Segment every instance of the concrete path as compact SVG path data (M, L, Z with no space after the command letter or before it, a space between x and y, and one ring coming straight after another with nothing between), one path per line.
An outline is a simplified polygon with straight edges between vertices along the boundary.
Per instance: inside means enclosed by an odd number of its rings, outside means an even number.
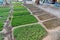
M17 28L26 26L31 25L38 24L40 23L30 23L32 24L27 24L18 26L11 29L13 30Z
M3 28L3 32L5 37L4 36L4 40L14 40L13 36L12 35L12 31L11 20L8 18L12 18L12 16L13 8L12 10L13 6L11 4L10 6L11 10L8 12L10 12L8 17L5 23Z

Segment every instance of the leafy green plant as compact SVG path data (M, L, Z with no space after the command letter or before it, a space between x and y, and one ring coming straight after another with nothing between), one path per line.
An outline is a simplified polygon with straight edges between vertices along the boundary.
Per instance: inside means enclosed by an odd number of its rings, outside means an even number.
M0 40L4 40L4 36L1 32L0 35Z
M13 27L21 25L33 23L38 22L36 18L34 16L30 15L25 15L21 16L14 16L12 20L12 23L11 23Z
M5 12L9 12L10 10L10 8L0 8L0 13Z
M19 11L23 10L21 11L27 10L24 6L20 5L19 6L15 6L13 7L14 11L18 11L21 10Z
M13 16L19 16L26 15L30 15L30 12L25 10L23 11L15 11L13 12Z
M15 8L12 10L17 11L23 11L28 9L25 8Z
M2 12L4 13L0 13L0 17L7 17L9 14L9 12Z
M3 24L4 23L0 22L0 32L3 28Z
M2 12L4 13L0 13L0 32L3 28L4 22L5 22L9 14L8 12Z
M4 22L5 22L7 18L6 17L2 17L1 19L0 17L0 32L3 28Z
M35 24L35 25L24 26L14 29L13 32L14 36L16 40L42 40L42 39L47 33L45 29L40 25L39 24Z

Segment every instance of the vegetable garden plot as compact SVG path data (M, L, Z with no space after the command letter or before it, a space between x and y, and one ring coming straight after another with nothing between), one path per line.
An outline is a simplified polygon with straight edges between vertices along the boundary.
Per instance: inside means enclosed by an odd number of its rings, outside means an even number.
M37 10L33 11L32 11L34 15L39 15L48 14L48 13L42 10L37 11Z
M10 8L8 8L2 7L4 8L0 8L0 13L5 12L9 12L10 10Z
M42 10L31 10L32 14L37 15L47 14L48 13Z
M34 23L38 22L36 18L34 16L30 15L25 15L21 16L14 16L12 20L12 23L11 23L13 27L26 24Z
M44 28L43 29L41 25L37 24L34 25L24 26L14 29L13 32L14 36L16 40L42 40L43 37L46 36L47 33L45 29Z
M53 29L60 26L60 19L56 19L58 18L50 20L43 22L43 23L46 27L48 29Z
M55 18L55 16L51 14L43 14L45 15L40 15L37 17L41 20L46 20L51 18Z
M2 17L1 19L0 17L0 32L3 28L3 26L6 19L6 17Z
M5 22L9 14L9 12L3 12L5 13L0 13L0 32L3 28L4 22Z
M3 28L3 22L0 22L0 32Z
M13 10L14 9L12 21L12 23L11 23L13 27L21 25L33 23L38 22L36 18L34 16L30 15L30 13L27 9L27 8L22 5L15 6L14 4Z
M21 11L24 10L22 11L27 10L23 5L16 6L16 4L13 8L14 11Z
M23 11L28 9L21 7L19 8L14 8L14 11L22 11L23 9Z
M19 16L26 15L30 15L30 12L25 10L23 11L15 11L13 12L13 16Z
M4 22L5 22L9 14L10 8L8 7L0 7L0 32L3 28Z
M2 12L4 13L0 13L0 17L7 17L9 14L9 12Z

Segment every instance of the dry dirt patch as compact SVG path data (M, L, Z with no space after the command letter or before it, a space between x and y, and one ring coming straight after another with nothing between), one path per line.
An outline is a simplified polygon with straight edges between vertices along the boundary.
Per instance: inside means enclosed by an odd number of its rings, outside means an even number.
M30 9L31 8L38 8L36 7L32 4L22 4L25 6Z
M46 20L52 18L56 17L55 16L51 14L47 13L43 14L45 15L40 15L37 17L41 20Z
M24 6L28 7L32 6L30 7L35 7L31 4L23 4Z
M43 23L46 27L48 29L52 29L57 27L60 26L60 19L56 19L58 18L47 21L43 22Z
M39 16L44 14L48 14L49 13L42 10L40 10L38 11L33 12L34 15L39 15Z

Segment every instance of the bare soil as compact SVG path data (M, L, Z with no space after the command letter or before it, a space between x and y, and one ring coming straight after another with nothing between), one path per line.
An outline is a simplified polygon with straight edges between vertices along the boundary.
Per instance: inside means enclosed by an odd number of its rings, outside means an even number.
M41 20L46 20L52 18L56 17L55 16L46 12L47 13L43 12L46 14L42 15L40 15L37 17Z
M22 4L25 6L29 8L35 8L37 7L33 6L33 4Z
M46 26L47 29L52 29L56 28L60 26L60 19L56 18L56 19L49 20L42 23Z

